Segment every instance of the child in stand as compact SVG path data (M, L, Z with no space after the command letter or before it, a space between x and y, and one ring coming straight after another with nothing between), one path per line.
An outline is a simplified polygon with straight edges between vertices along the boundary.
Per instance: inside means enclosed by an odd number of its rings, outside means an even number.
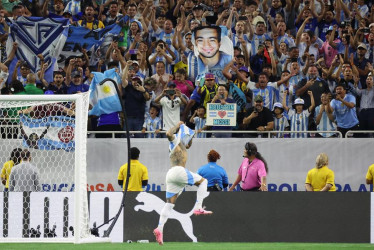
M308 93L309 97L310 95L311 105L308 109L304 110L304 100L300 98L297 98L294 102L293 108L289 109L287 105L286 106L286 101L287 91L285 91L284 94L283 103L282 103L284 108L288 113L289 118L290 120L291 134L291 138L307 138L309 134L305 133L292 133L292 131L307 131L308 129L308 118L315 106L315 104L312 91L308 91Z
M159 112L159 110L157 107L153 106L151 106L149 110L149 115L145 120L144 125L143 123L142 133L145 133L145 131L151 131L154 133L147 133L146 139L147 138L159 138L160 136L159 131L160 133L161 125L161 120L158 116Z
M289 131L289 124L287 118L283 115L284 109L281 103L277 102L275 103L274 104L273 112L274 114L274 131ZM273 137L278 138L282 138L289 137L289 134L281 133L274 133Z
M200 107L196 109L190 120L191 123L195 124L196 138L207 138L206 133L202 133L201 134L202 130L206 130L207 127L205 126L206 120L205 116L206 110L204 106L200 106Z

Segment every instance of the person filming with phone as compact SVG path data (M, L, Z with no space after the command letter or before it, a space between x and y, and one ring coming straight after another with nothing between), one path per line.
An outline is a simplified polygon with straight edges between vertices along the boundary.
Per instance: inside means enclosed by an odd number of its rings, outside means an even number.
M167 131L172 128L176 126L180 120L180 107L182 104L185 105L187 104L187 100L183 97L180 90L176 88L176 84L174 82L170 81L167 86L159 96L154 100L156 104L160 104L162 107L162 112L163 130Z

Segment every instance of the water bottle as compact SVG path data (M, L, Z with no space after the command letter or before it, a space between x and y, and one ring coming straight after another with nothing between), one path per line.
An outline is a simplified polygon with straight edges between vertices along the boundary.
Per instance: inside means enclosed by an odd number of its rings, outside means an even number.
M149 243L149 240L138 240L137 243Z

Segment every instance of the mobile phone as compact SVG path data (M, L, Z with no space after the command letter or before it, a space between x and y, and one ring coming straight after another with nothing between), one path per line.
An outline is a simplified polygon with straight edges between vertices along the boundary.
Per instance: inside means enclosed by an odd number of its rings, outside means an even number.
M135 61L137 60L137 54L130 54L130 60Z
M305 5L309 5L310 2L309 1L305 1Z
M130 49L129 52L130 55L137 54L138 50L136 49Z
M166 94L171 96L174 95L175 95L175 90L171 89L167 90L166 89Z
M224 94L221 94L221 98L224 99Z
M365 33L369 33L370 31L370 29L369 28L366 28L362 29L362 32Z
M164 44L160 43L159 46L162 50L164 48Z
M350 35L346 35L345 37L348 43L350 40Z
M214 12L212 11L208 11L207 16L214 16Z
M151 37L151 42L155 42L156 41L156 37Z

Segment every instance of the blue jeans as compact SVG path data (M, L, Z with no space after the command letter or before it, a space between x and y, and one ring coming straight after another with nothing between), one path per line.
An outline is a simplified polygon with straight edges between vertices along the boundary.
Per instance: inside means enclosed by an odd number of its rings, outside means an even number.
M127 120L129 131L141 131L144 121L144 117L138 118L140 117L127 117ZM134 134L134 137L137 138L144 138L144 135L140 133L141 134ZM124 126L124 130L126 131L126 123Z

